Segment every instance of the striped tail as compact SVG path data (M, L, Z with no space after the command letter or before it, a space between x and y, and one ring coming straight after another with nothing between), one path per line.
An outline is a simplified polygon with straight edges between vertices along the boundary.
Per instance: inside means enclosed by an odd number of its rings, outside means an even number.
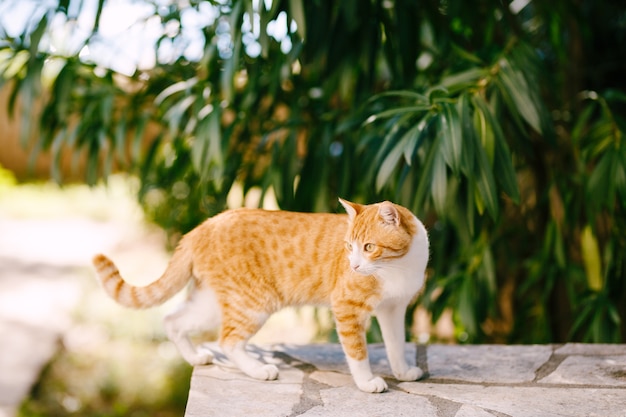
M161 304L183 289L192 276L192 258L190 252L179 245L172 258L166 270L160 278L149 285L141 287L132 285L126 282L120 274L118 269L109 258L101 254L95 255L92 261L103 287L109 296L123 306L139 309L152 307Z

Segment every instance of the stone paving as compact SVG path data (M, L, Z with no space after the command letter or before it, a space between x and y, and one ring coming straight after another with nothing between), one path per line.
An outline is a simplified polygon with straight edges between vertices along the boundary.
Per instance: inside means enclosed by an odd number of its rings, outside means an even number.
M280 344L251 350L265 361L277 365L281 372L278 381L256 381L235 370L219 353L215 365L195 367L185 417L226 416L351 416L494 417L589 416L626 417L626 345L586 344L544 345L479 345L463 346L406 344L406 356L426 371L426 377L417 382L397 382L391 376L382 344L370 345L369 352L374 373L385 377L391 389L381 394L369 394L359 391L353 383L339 345L333 344L296 346ZM212 343L209 348L216 351L217 347Z

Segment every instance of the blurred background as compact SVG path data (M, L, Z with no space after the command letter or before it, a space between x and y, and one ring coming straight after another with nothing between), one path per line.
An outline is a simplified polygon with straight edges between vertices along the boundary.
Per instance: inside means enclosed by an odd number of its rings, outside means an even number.
M364 203L390 199L411 209L428 227L432 243L428 285L407 316L408 337L423 343L559 343L569 341L617 343L626 341L626 77L626 5L617 0L496 1L292 0L107 0L0 0L0 311L24 315L40 337L42 328L52 328L51 340L61 340L41 374L20 410L20 415L162 415L181 415L191 369L182 363L162 334L159 309L136 313L116 307L99 293L88 265L93 251L109 251L127 277L147 283L160 274L177 239L204 219L228 207L246 205L304 211L338 211L337 196ZM291 311L266 328L258 343L334 340L326 311ZM6 323L1 344L25 327ZM300 326L307 331L290 341L285 330ZM380 340L374 320L368 337ZM12 354L3 353L2 366L10 366ZM35 348L26 343L19 351Z

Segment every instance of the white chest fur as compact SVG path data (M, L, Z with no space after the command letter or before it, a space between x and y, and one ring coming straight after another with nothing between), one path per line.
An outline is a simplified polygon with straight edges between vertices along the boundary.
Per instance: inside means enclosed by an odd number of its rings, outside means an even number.
M416 218L418 228L418 232L414 237L409 250L406 255L401 258L388 261L384 267L377 270L375 274L383 285L382 298L381 302L385 304L390 301L394 302L403 301L408 303L423 286L425 279L425 271L429 257L429 242L426 230L422 223Z

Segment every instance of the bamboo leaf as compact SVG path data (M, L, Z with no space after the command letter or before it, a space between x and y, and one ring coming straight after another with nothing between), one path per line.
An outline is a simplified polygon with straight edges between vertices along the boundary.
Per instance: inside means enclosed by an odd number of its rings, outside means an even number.
M376 178L376 189L378 193L385 185L391 176L391 175L395 169L398 162L401 158L405 150L406 145L410 142L411 138L409 135L404 135L393 147L386 155L378 171Z
M181 130L181 123L186 111L195 103L196 97L192 95L184 97L172 106L163 116L164 120L167 120L169 126L170 134L174 135Z
M486 117L481 108L477 108L474 114L474 126L475 130L478 134L479 139L481 144L485 150L488 160L493 167L495 155L495 135L492 128L487 122Z
M14 54L11 58L3 56L0 60L7 60L4 69L0 73L6 79L12 79L16 77L19 73L23 71L30 58L30 54L25 50L21 50L14 53Z
M589 289L596 292L601 290L603 286L601 259L599 247L597 240L590 225L586 225L582 230L580 240L582 256Z
M478 326L476 318L475 302L476 298L474 287L474 278L470 275L464 275L459 291L459 301L458 308L461 321L465 327L468 334L475 335L478 330Z
M480 145L476 144L476 150L477 162L475 165L475 176L478 193L483 204L493 219L497 219L499 209L498 205L497 190L494 177L484 149Z
M404 156L406 164L410 166L412 162L413 156L419 147L425 136L428 128L429 124L433 117L433 113L427 113L421 120L405 133L405 137L408 137L407 143L404 147Z
M415 104L421 104L425 105L429 104L428 98L424 95L414 91L406 90L394 90L377 94L371 97L368 101L369 102L377 100L381 98L392 97L409 99L415 101L414 105Z
M493 134L495 142L494 147L495 149L493 169L496 174L496 180L503 190L515 203L519 203L520 199L520 193L515 170L512 163L512 159L508 144L501 129L500 124L489 106L480 95L476 94L472 97L472 101L476 107L476 112L480 114L484 119L486 129L489 129Z
M422 174L419 179L418 186L415 195L415 207L423 207L426 201L427 193L431 188L431 183L433 172L433 165L436 155L438 155L439 147L437 141L431 145L423 165Z
M34 30L30 35L30 40L29 49L30 59L33 60L37 57L39 50L39 44L47 28L48 23L48 19L47 14L44 14Z
M462 94L459 98L457 105L461 121L462 133L465 143L472 143L472 140L469 140L470 137L475 135L475 131L473 122L472 110L470 104L471 104L467 94ZM470 177L473 175L475 160L475 156L473 146L464 146L461 158L461 170L466 177Z
M398 107L386 110L375 114L367 118L364 124L368 124L377 121L378 119L382 119L389 118L406 114L419 113L430 110L431 106L427 105L415 105L411 106Z
M510 61L505 58L502 58L500 69L498 76L506 90L506 94L510 97L514 105L510 110L513 113L519 113L526 122L537 132L542 133L541 119L539 114L538 105L535 101L530 89L531 88L526 81L522 72L518 69L513 67Z
M446 162L441 152L435 158L433 165L432 172L431 194L432 196L435 209L438 214L443 217L446 212L447 182L447 175Z
M158 107L168 98L179 92L191 90L190 89L194 86L200 81L195 77L190 78L190 79L172 84L164 89L155 97L154 102Z
M289 9L291 17L296 23L297 27L297 32L302 40L306 39L306 22L304 8L304 0L289 0Z
M610 151L604 154L589 177L587 187L588 201L594 206L599 207L604 205L611 206L614 196L614 186L615 174L617 166L616 152Z
M441 103L442 110L439 116L440 127L440 131L442 135L442 140L441 151L446 162L451 168L455 175L458 174L461 166L462 146L463 145L462 132L459 114L455 106L450 103Z
M461 72L451 74L443 78L440 84L443 87L451 93L467 89L469 86L473 86L481 79L488 75L488 69L482 68L471 68Z

